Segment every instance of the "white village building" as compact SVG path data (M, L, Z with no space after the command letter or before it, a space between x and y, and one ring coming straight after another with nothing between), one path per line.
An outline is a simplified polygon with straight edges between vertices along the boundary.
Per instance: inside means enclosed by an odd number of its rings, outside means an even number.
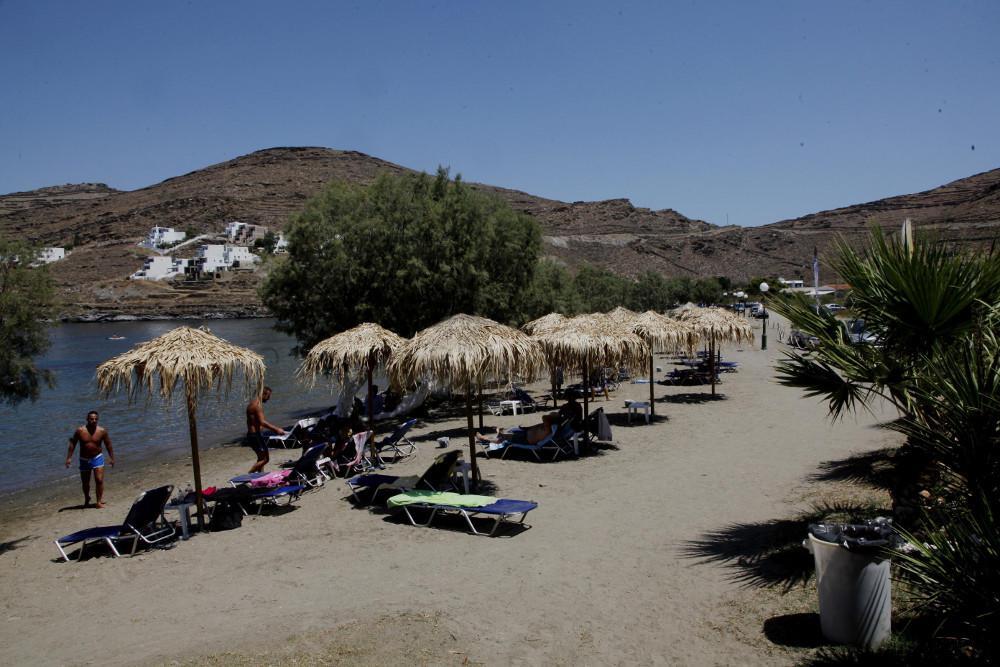
M778 280L780 284L784 287L789 288L802 288L804 285L804 281L801 279L795 279L787 280L783 278L779 277Z
M158 249L182 241L186 239L186 232L182 231L177 231L173 228L165 227L153 227L146 239L137 245L151 249Z
M252 245L256 239L264 237L268 230L266 226L235 221L227 224L225 228L225 235L230 243L241 245Z
M40 249L36 258L35 264L49 264L64 259L66 255L64 247L45 247Z
M199 246L196 258L175 258L168 256L153 256L145 258L143 268L132 274L130 278L136 280L162 280L186 275L197 276L203 274L213 274L234 269L244 269L251 268L260 260L249 248L241 246L213 244Z
M260 260L249 248L244 246L230 245L208 244L199 247L197 256L189 268L189 273L216 273L236 268L250 268Z
M176 275L173 271L174 259L168 256L154 256L145 258L143 268L131 275L129 279L136 280L162 280Z

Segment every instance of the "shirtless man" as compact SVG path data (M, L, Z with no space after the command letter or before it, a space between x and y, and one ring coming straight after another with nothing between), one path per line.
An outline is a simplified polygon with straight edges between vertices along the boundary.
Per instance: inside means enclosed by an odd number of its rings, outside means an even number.
M92 411L87 414L85 425L78 427L70 438L65 466L70 468L73 451L78 443L80 445L79 460L79 467L83 491L85 498L84 508L90 505L90 480L92 471L96 484L96 508L103 508L104 478L104 456L102 452L102 444L107 450L109 463L113 467L115 463L111 440L106 429L98 426L99 415L97 411Z
M263 432L265 428L279 435L285 434L284 430L266 421L263 411L262 404L268 401L271 396L272 391L270 387L265 386L259 399L255 398L249 403L246 409L247 434L246 440L257 456L257 462L250 468L249 473L262 472L263 468L269 461L269 456L266 437Z
M495 438L490 438L477 433L475 437L477 441L483 444L498 443L509 441L535 445L550 435L554 424L556 424L559 417L559 413L550 413L542 416L542 422L525 429L521 428L509 431L498 429Z

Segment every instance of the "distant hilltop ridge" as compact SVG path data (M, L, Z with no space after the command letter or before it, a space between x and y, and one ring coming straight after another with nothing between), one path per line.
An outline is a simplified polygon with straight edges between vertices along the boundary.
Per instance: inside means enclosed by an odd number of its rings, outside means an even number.
M831 210L753 228L714 225L687 217L673 209L655 210L634 207L628 199L567 203L492 185L471 183L475 187L495 194L539 221L545 240L544 252L574 268L584 261L631 277L649 269L671 276L727 276L738 281L761 275L808 276L814 246L824 253L839 233L849 241L862 238L867 225L874 223L894 228L908 216L921 230L932 230L940 240L962 244L989 244L1000 234L1000 168L929 190ZM116 298L108 284L125 278L142 264L143 251L135 246L156 225L201 233L219 233L227 222L238 220L278 230L332 179L368 184L381 173L398 174L413 170L358 152L315 147L281 147L261 150L132 191L119 191L102 184L68 185L0 196L0 227L7 233L26 237L44 246L77 245L71 255L51 268L68 300L81 308L98 307L102 293ZM171 301L163 296L154 298L144 292L169 286L135 288L137 302ZM239 297L259 307L252 284ZM212 293L203 291L191 301L213 301Z

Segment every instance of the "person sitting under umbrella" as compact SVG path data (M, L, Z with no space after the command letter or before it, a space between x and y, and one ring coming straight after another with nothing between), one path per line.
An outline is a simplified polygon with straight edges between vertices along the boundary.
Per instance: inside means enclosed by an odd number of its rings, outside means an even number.
M559 417L559 413L550 413L543 416L541 423L525 428L519 427L508 431L498 428L495 438L490 438L480 434L476 434L477 442L488 444L497 444L505 442L514 442L526 444L536 444L550 435Z

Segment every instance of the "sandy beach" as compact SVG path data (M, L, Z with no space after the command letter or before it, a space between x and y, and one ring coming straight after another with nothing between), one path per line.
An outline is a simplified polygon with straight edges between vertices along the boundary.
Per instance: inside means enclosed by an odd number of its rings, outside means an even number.
M184 487L192 478L188 461L163 462L140 470L109 470L106 510L63 509L81 503L78 483L67 483L16 495L0 510L0 584L4 593L0 637L7 664L272 664L295 660L297 664L679 664L683 665L792 664L810 652L809 640L782 639L781 619L808 619L817 609L814 584L768 587L742 578L738 560L694 557L691 542L741 526L748 530L795 517L819 500L864 497L883 500L876 491L812 479L821 463L895 445L897 436L871 427L885 415L861 415L831 424L822 405L774 382L773 364L785 348L771 329L768 351L759 351L759 336L753 346L724 348L725 358L741 363L740 372L723 375L719 400L708 400L709 387L656 387L658 419L648 425L640 418L626 425L623 400L648 398L648 384L624 384L609 400L597 399L613 419L614 443L593 455L546 464L523 458L479 460L483 475L498 496L538 501L525 530L490 539L468 535L457 522L417 529L394 515L354 508L340 479L304 496L289 510L246 519L239 530L193 536L168 550L150 550L131 558L59 562L52 539L82 528L120 522L139 490L167 482ZM445 434L464 449L463 418L440 420L430 418L413 430L419 453L389 470L393 474L420 474L438 452L434 439ZM206 485L221 485L250 466L250 451L228 446L207 451L201 464ZM534 423L530 415L487 417L488 427ZM668 359L657 357L657 366L673 369Z

